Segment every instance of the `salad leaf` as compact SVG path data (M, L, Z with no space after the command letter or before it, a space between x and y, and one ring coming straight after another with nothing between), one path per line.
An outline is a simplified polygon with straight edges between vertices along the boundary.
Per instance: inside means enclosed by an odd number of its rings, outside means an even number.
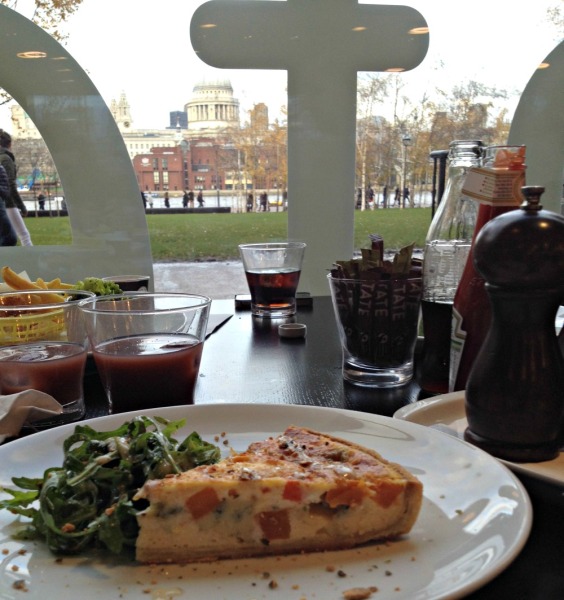
M65 439L63 446L64 458L62 466L48 468L41 478L14 477L11 482L20 489L2 489L9 497L0 501L0 507L31 520L19 533L18 538L45 540L52 552L59 554L75 554L89 547L102 545L116 554L134 546L138 532L137 513L145 507L146 503L134 499L136 492L149 479L158 479L190 469L201 464L213 464L220 459L219 447L205 441L194 431L180 443L172 436L185 424L185 420L171 421L158 417L139 416L111 431L98 431L87 425L77 425L72 435Z

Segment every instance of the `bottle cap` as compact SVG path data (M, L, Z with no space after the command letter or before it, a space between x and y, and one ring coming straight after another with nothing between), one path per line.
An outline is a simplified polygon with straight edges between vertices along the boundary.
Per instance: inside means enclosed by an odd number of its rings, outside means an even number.
M297 323L287 323L279 325L278 332L280 337L289 338L304 338L307 332L307 328L305 324Z

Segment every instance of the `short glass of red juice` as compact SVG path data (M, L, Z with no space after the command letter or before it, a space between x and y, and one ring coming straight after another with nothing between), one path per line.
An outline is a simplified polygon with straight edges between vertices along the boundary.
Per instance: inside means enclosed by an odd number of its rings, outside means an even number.
M81 309L77 306L81 301L95 296L91 292L63 289L9 291L0 295L0 394L5 395L15 394L30 389L42 391L52 396L61 406L61 413L46 415L39 412L32 412L33 422L25 425L37 429L54 426L78 420L83 417L85 410L83 391L83 379L87 355L88 340Z
M166 406L192 404L194 400L194 392L203 350L211 299L204 296L174 293L127 292L121 295L101 296L83 301L80 305L84 318L95 362L108 399L110 412L117 413Z
M288 317L296 314L296 293L299 281L306 246L305 242L273 242L271 243L252 243L239 245L239 250L242 260L251 296L251 311L254 316L268 318Z

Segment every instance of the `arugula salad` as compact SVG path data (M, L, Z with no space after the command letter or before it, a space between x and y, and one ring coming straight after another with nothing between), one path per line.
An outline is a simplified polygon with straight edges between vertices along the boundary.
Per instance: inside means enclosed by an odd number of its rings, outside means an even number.
M171 421L158 417L138 416L112 431L99 432L87 425L77 425L73 434L64 441L64 458L62 467L51 467L45 471L42 478L14 477L11 482L20 489L0 488L9 497L0 500L0 508L31 519L17 534L18 539L43 539L53 553L60 554L76 554L87 548L102 546L117 554L134 547L138 532L137 513L146 507L146 501L135 501L134 496L147 479L160 479L172 474L177 474L203 464L214 464L220 459L219 447L205 441L195 431L179 443L172 435L185 424L185 420Z

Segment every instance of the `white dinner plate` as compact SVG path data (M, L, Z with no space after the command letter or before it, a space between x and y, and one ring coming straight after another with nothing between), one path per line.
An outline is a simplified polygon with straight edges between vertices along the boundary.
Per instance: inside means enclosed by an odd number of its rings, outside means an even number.
M144 566L107 555L68 556L59 561L42 544L11 540L15 517L6 511L0 512L0 598L9 599L43 600L58 597L74 597L83 600L114 599L162 599L189 598L253 600L341 599L346 589L376 587L372 600L458 598L482 586L506 568L522 549L531 528L532 514L529 498L517 478L502 464L471 445L434 430L400 420L353 411L292 405L210 404L150 410L146 413L175 420L186 416L188 425L176 435L178 439L196 429L209 442L225 431L228 444L219 443L223 452L246 450L248 443L281 433L290 423L313 428L375 449L386 458L404 465L424 483L424 500L420 517L408 536L392 543L371 544L352 550L244 560L230 560L186 566ZM46 467L61 464L63 440L71 433L74 425L67 425L0 446L1 484L7 484L13 475L40 476ZM97 429L113 429L135 413L99 418L88 422ZM21 580L28 593L14 590L14 582Z
M400 408L393 417L427 426L461 439L467 426L463 390L415 402ZM513 471L517 473L523 473L536 478L560 485L564 485L564 452L561 453L553 460L536 463L517 463L499 459Z

